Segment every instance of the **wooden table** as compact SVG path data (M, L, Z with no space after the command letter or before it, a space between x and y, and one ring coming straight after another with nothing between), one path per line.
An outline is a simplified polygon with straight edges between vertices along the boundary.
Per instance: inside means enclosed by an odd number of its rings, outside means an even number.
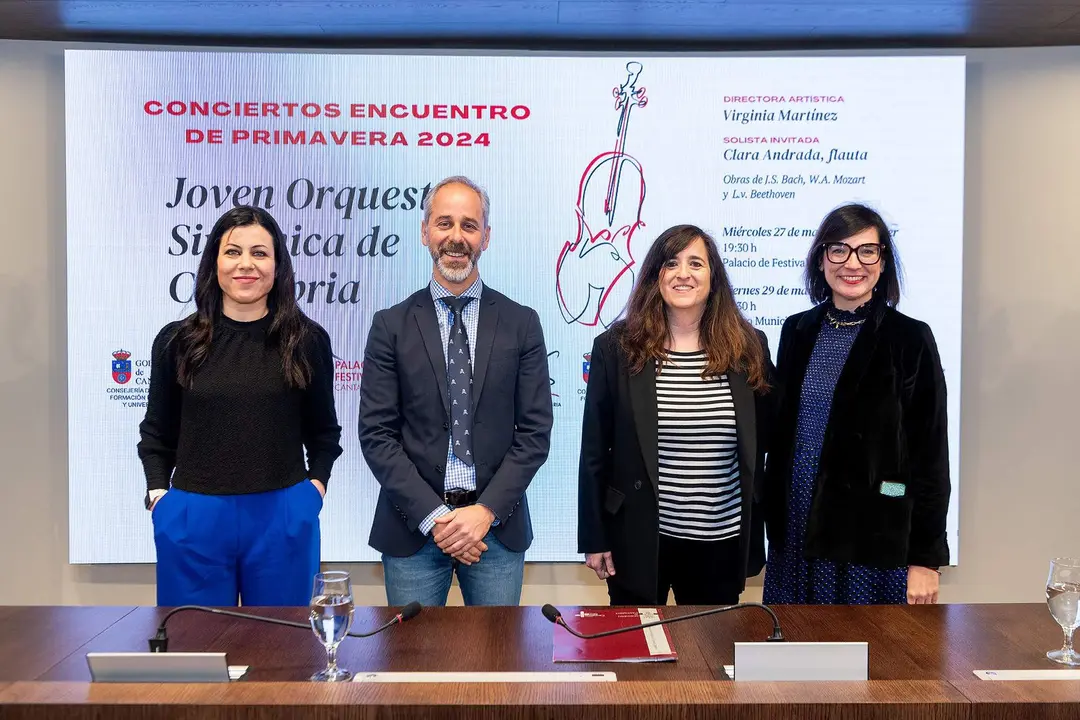
M417 619L369 639L346 639L339 651L339 664L353 671L613 671L620 679L615 683L429 684L311 684L306 678L325 664L325 653L312 632L197 613L177 614L169 623L170 651L227 651L229 664L251 666L246 679L230 684L91 684L85 658L88 651L145 651L165 609L141 607L0 607L0 718L251 718L493 718L715 718L913 718L970 719L1080 718L1080 681L990 682L976 679L973 669L1058 668L1044 657L1047 650L1060 646L1062 634L1044 605L951 605L900 607L776 607L787 638L793 641L863 640L869 642L869 682L737 683L727 679L722 666L733 663L734 640L765 640L772 626L766 614L750 609L670 626L679 659L673 663L557 665L551 661L553 628L535 607L481 608L426 608ZM373 628L393 616L391 608L358 608L353 629ZM306 608L263 608L251 612L304 622ZM703 608L667 607L669 617Z

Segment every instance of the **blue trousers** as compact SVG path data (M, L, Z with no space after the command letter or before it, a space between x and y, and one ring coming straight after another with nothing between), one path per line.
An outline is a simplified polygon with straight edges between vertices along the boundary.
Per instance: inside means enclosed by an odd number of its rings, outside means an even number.
M312 483L306 480L288 488L268 492L238 495L204 495L171 488L157 503L152 512L157 559L157 604L162 607L190 604L220 606L308 606L311 597L314 574L319 571L321 495Z
M425 544L413 555L405 557L382 556L385 585L389 606L403 606L414 600L425 606L445 606L455 570L458 578L465 606L492 605L519 605L523 582L524 554L508 550L490 531L483 540L489 549L482 554L479 562L471 565L463 565L441 551L430 536Z

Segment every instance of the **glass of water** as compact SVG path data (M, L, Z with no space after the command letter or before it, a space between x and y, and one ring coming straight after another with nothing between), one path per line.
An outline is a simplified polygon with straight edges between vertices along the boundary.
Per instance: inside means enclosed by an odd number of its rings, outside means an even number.
M1064 631L1064 643L1061 649L1048 652L1047 657L1055 662L1072 666L1080 666L1080 655L1073 650L1073 635L1078 626L1078 604L1080 604L1080 558L1056 558L1051 561L1046 591L1047 604L1052 615Z
M338 667L337 662L337 647L348 633L352 623L354 611L354 602L349 573L343 571L317 573L314 578L312 597L310 604L310 623L315 634L324 645L327 653L327 667L310 678L314 681L331 682L346 681L352 678L352 672Z

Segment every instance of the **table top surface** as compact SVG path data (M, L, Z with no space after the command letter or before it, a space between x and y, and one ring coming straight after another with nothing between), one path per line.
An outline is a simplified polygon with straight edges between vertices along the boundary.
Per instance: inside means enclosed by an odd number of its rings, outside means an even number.
M654 663L553 663L552 654L553 627L535 606L480 608L425 608L417 618L368 639L347 638L339 648L338 663L356 673L407 671L611 671L620 683L599 683L589 687L543 683L529 689L461 684L444 688L443 702L509 699L515 691L546 702L596 702L677 696L684 702L815 702L830 698L847 702L1080 702L1080 681L989 682L976 679L974 669L1061 669L1044 655L1062 644L1062 632L1042 603L914 606L775 606L789 641L868 641L870 683L731 683L722 668L733 663L735 641L766 640L772 623L763 611L750 608L669 625L678 661ZM86 702L91 695L99 701L122 697L124 686L89 685L86 652L144 651L168 608L140 607L8 607L0 607L0 702ZM195 612L183 612L169 620L170 651L226 652L229 664L251 666L245 681L222 687L204 686L208 702L228 696L231 702L269 702L281 692L295 701L326 702L353 695L405 702L423 692L422 684L373 687L358 683L336 690L305 681L325 664L325 650L310 631ZM357 607L353 631L375 628L390 619L397 610L385 607ZM247 612L306 623L307 608L248 608ZM675 617L705 608L671 606L663 608L665 617ZM157 688L160 701L183 693L180 688ZM577 608L561 608L570 623Z

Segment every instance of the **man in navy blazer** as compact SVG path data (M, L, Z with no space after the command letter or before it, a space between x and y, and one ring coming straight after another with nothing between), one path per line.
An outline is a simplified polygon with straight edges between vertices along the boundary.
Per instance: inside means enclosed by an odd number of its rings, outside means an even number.
M444 605L456 570L465 605L516 605L520 601L525 553L533 537L525 491L549 452L552 412L546 348L537 313L482 285L477 262L489 243L489 200L484 190L465 177L455 176L438 183L423 201L422 240L435 262L430 284L395 306L375 313L365 349L359 417L359 440L368 465L381 487L368 544L382 553L388 604L400 606L417 599L422 605Z

